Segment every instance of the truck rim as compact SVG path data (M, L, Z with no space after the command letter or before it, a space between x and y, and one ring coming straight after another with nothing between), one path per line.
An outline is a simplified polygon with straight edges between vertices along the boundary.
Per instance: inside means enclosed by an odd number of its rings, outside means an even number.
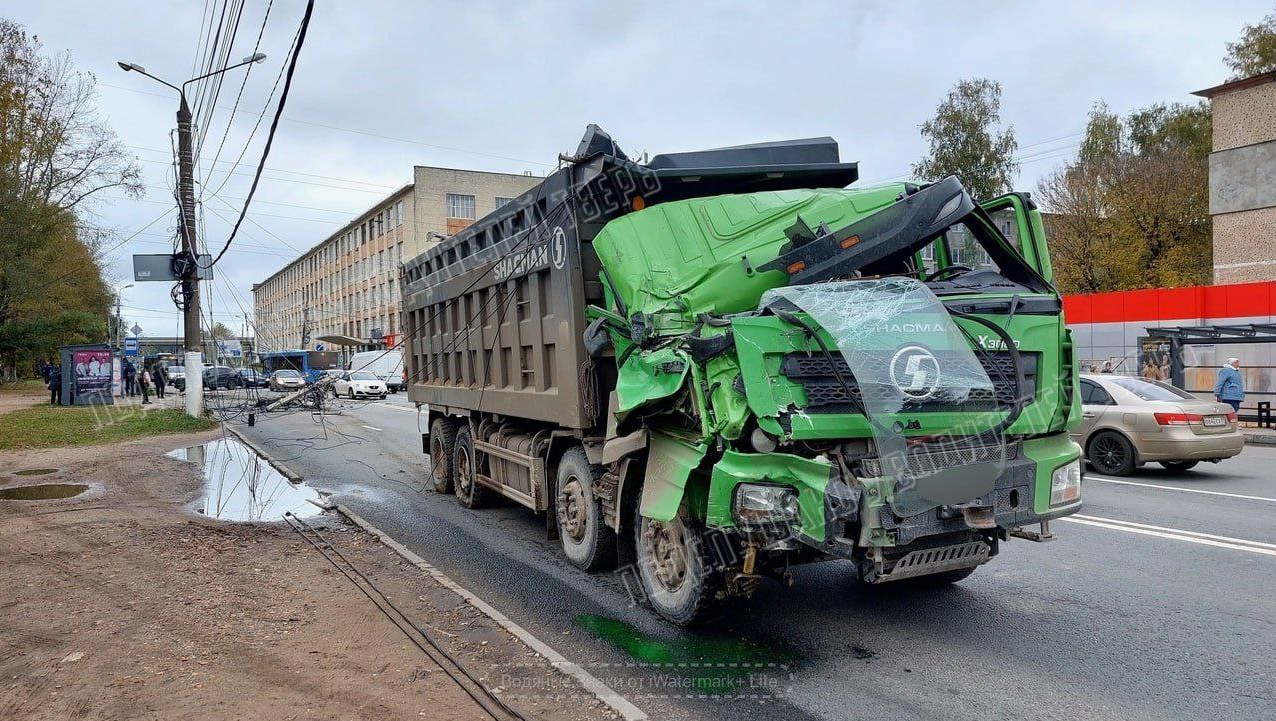
M669 522L649 520L643 537L648 557L652 560L652 572L655 579L665 590L672 592L681 587L686 578L687 565L686 558L686 546L683 541L684 536L681 522L676 518Z
M576 543L581 542L585 535L587 523L584 494L578 478L573 475L563 487L559 495L558 511L562 530Z
M468 452L462 451L456 455L455 463L456 467L455 471L456 473L455 480L458 496L465 497L469 496L470 488L472 481L470 474L470 461Z
M445 463L441 462L444 457L444 451L442 445L442 440L436 436L431 439L431 451L432 473L436 488L442 488L446 480L446 472Z

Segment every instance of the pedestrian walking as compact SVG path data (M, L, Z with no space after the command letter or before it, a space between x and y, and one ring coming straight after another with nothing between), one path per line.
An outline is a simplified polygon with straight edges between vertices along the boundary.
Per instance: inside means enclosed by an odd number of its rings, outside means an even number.
M152 404L149 398L149 387L152 380L152 376L149 367L144 367L140 376L139 381L141 389L142 401L142 405Z
M124 391L127 396L137 396L137 371L136 367L131 360L126 359L123 370L124 381L125 387Z
M158 364L155 367L154 380L155 384L156 396L159 400L165 398L165 390L168 380L167 371L165 366Z
M62 383L62 376L61 365L53 367L49 374L48 385L51 394L50 399L50 405L60 405L60 395Z
M1232 357L1228 359L1224 365L1220 368L1214 388L1214 394L1216 401L1226 403L1232 406L1235 411L1239 412L1240 405L1244 397L1244 390L1243 379L1240 373L1240 359Z

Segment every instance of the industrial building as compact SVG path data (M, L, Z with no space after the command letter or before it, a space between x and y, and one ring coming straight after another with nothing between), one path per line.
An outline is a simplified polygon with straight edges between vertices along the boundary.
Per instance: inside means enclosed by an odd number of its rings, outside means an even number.
M394 346L401 331L398 275L401 264L537 184L542 178L529 174L510 174L421 166L413 167L413 182L395 191L264 280L253 285L256 336L261 350L300 348L316 350L345 348L355 350Z

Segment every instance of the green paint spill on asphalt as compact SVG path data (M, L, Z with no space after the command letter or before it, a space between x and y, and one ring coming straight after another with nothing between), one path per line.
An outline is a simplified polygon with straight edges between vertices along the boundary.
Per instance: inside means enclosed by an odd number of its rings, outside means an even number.
M753 693L775 692L788 685L791 666L799 659L795 653L772 648L747 639L723 636L685 633L681 639L665 640L646 634L624 621L590 614L581 614L574 618L575 624L621 650L639 664L651 667L652 672L678 682L664 690L673 693L693 693L720 696Z

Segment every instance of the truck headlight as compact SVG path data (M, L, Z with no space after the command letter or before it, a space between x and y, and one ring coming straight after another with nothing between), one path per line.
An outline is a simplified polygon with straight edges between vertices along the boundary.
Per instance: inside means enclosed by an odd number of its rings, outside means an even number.
M1081 476L1082 478L1080 459L1055 469L1052 475L1050 501L1050 506L1056 506L1075 501L1080 498Z
M738 526L745 530L765 528L769 526L796 521L799 517L798 493L792 488L785 486L750 484L740 484L736 490L733 502L733 515Z

